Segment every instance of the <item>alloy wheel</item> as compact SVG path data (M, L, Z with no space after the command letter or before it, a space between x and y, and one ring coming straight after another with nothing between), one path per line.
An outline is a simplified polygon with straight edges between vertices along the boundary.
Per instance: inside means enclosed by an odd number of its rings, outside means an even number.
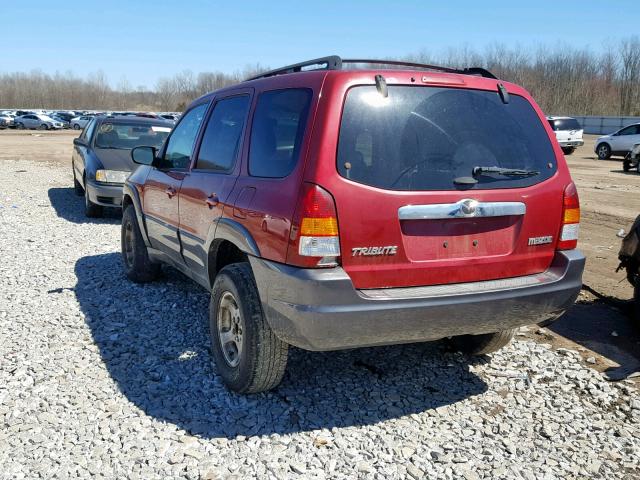
M240 362L242 352L244 324L239 306L233 294L229 291L225 291L220 298L218 307L217 320L218 335L222 349L223 355L225 360L230 367L236 367Z

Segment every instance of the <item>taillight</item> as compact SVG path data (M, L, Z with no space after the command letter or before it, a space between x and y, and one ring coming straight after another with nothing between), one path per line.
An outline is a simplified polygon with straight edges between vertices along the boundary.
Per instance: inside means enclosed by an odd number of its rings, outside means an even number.
M564 189L563 203L562 224L560 232L560 236L557 249L562 250L567 250L576 248L578 239L580 216L580 211L579 198L575 184L572 182Z
M340 255L339 237L337 216L334 199L327 191L317 185L305 182L302 187L299 201L291 230L287 262L295 265L307 267L327 267L337 265L337 260Z

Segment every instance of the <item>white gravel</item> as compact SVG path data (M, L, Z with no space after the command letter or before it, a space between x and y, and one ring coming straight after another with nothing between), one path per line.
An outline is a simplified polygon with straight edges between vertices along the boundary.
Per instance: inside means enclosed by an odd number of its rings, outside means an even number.
M255 478L516 478L520 479L640 478L640 396L628 383L608 383L596 372L581 364L576 353L521 340L490 358L473 361L448 351L442 342L331 353L291 352L288 372L278 391L247 397L227 393L210 365L206 327L207 293L177 274L142 288L125 280L119 262L119 215L100 221L84 220L81 199L73 195L69 167L6 161L0 164L0 250L0 478Z

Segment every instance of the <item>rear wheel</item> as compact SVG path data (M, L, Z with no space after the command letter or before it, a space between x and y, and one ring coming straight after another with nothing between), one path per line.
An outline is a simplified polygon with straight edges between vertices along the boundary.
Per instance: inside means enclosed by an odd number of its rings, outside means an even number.
M286 368L288 351L288 345L277 337L271 329L264 315L252 271L248 263L236 263L224 267L216 277L212 291L209 312L209 318L212 352L218 373L229 388L237 393L255 393L269 390L277 386L281 381Z
M135 209L134 205L130 205L125 208L122 216L121 239L121 253L126 276L131 280L137 283L144 283L152 281L156 279L160 272L160 267L157 263L152 263L149 258L147 248L144 242L137 220Z
M463 335L450 338L452 343L457 350L470 355L480 355L495 352L510 343L517 329L511 329L494 333L477 335Z
M570 155L574 152L575 148L573 147L563 147L562 150L565 155Z
M87 183L85 178L84 187L85 209L85 215L90 218L97 218L102 217L103 213L103 207L94 203L90 200L87 188Z
M611 150L610 146L606 143L601 143L597 148L597 154L599 159L604 160L609 159L611 156Z

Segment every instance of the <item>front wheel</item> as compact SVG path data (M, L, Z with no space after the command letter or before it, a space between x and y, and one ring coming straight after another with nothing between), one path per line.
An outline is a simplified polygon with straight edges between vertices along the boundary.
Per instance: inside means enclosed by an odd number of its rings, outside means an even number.
M562 150L565 155L570 155L574 152L575 148L573 147L563 147Z
M216 277L212 291L209 312L209 321L212 351L218 373L229 389L239 393L256 393L266 391L276 387L281 381L286 368L288 352L288 345L277 337L270 328L263 311L252 271L248 263L236 263L224 267Z
M149 259L147 248L142 237L135 210L134 205L128 205L123 212L121 231L121 253L126 276L131 280L137 283L146 283L154 280L159 276L160 270L160 266Z
M103 216L103 206L93 203L90 199L87 187L87 183L85 179L84 185L85 211L85 216L89 218L98 218Z
M44 124L41 124L40 127L41 130L47 130L49 129L48 125Z
M481 355L495 352L507 345L513 338L517 329L510 329L494 333L475 335L463 335L450 338L452 343L457 350L470 355Z
M629 172L631 169L631 162L626 157L623 161L623 171L625 172Z
M80 128L81 128L79 124L77 124L77 123L73 125L73 129L76 130L80 130Z
M73 176L74 188L74 192L77 196L81 196L84 195L84 190L82 184L77 180L75 172L75 170L72 166Z
M597 148L597 154L599 159L601 160L605 160L610 158L611 156L611 149L609 145L605 143L601 143Z

